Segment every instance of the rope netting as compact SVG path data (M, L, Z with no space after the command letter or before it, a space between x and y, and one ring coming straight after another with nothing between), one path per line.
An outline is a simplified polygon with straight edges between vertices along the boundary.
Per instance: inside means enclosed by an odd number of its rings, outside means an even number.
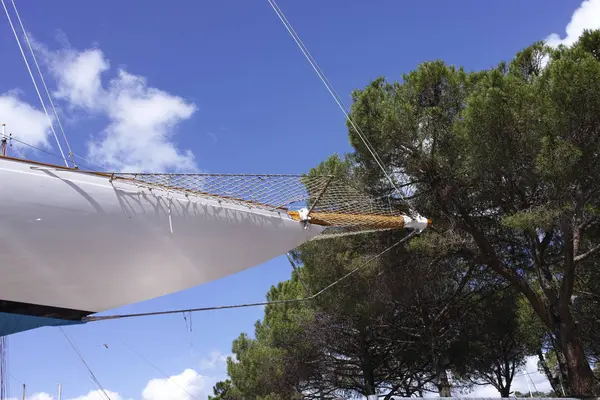
M345 231L403 228L405 219L403 212L395 204L395 200L388 197L376 198L347 181L330 176L276 175L222 174L170 174L140 173L115 173L112 178L149 188L158 188L214 200L224 203L235 204L250 208L286 211L291 218L298 220L302 219L301 209L308 209L311 223L328 226L330 232L338 230Z

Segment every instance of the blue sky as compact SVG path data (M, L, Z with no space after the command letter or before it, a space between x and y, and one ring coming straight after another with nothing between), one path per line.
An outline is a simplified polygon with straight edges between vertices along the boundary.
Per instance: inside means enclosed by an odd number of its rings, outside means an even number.
M110 168L161 170L194 169L213 172L268 173L303 173L331 154L350 151L343 116L266 1L229 0L198 2L83 2L79 1L39 2L17 0L19 12L33 40L37 55L74 153ZM552 43L576 38L583 28L600 27L600 1L529 0L525 2L441 1L403 1L279 0L279 4L346 103L352 89L363 87L379 75L394 80L423 61L439 59L471 69L490 68L532 42L549 38ZM241 331L253 332L253 323L262 316L262 308L195 313L191 333L181 315L104 322L65 328L105 387L122 399L166 400L192 398L177 386L170 386L161 373L134 352L138 352L167 375L176 377L196 398L205 398L215 380L224 375L223 357L230 352L231 342ZM9 364L11 395L18 396L23 381L37 400L52 398L59 382L63 384L63 399L99 399L90 378L58 328L45 328L10 336ZM2 74L0 81L0 119L5 119L12 135L57 153L34 89L5 16L0 31ZM193 289L115 310L123 313L261 301L270 286L288 277L291 269L284 256L249 270ZM24 150L27 156L57 163L61 160L14 145L12 155Z

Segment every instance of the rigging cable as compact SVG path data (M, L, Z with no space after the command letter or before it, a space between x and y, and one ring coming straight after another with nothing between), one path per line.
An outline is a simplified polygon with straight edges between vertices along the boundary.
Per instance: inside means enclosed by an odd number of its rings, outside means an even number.
M374 148L361 130L350 116L346 106L329 81L320 67L296 32L291 24L287 19L285 15L274 0L267 0L283 24L286 29L302 52L324 85L339 107L366 147L385 176L402 200L406 201L405 197L390 175L385 168L381 159ZM409 211L414 214L419 215L409 204ZM400 145L400 147L407 151L413 153L406 146Z
M62 327L59 327L62 333L76 354L85 367L89 373L92 379L99 388L107 400L112 400L107 393L83 357L74 344L70 339Z
M293 271L303 287L307 296L311 295L310 294L310 290L308 286L304 281L300 273L300 271L296 265L292 257L289 252L286 255L290 264L291 264Z
M70 147L70 145L57 112L53 101L40 68L28 35L23 23L21 19L14 0L11 0L14 9L19 23L31 54L39 75L44 88L48 98L65 142L67 147L68 153L70 157L75 169L77 166L74 155Z
M107 167L91 161L85 158L74 153L73 156L85 162L89 165L93 165L101 169L97 171L105 171L109 169Z
M32 81L39 98L40 102L48 120L49 125L52 132L56 141L61 154L63 160L66 166L69 167L68 161L65 156L61 145L55 130L53 124L52 120L49 115L35 79L26 56L24 52L19 38L7 8L4 0L0 0L2 4L14 35Z
M160 373L170 382L174 384L189 395L192 399L196 400L200 400L198 398L193 395L186 389L175 381L162 370L159 368L148 359L138 352L136 351L130 346L126 343L122 341L121 343L140 358L155 369Z
M57 154L39 147L35 146L17 138L11 134L10 139L15 141L23 145L44 153L51 156L62 159L62 157L61 156ZM91 171L98 172L102 172L102 171L91 167L91 166L84 164L79 164ZM75 154L73 154L77 157L79 157ZM99 165L91 163L93 164L91 165Z
M141 313L122 314L99 316L90 316L82 319L83 322L89 322L118 319L151 316L174 314L189 312L187 313L206 311L252 307L305 302L313 300L362 269L375 260L399 245L407 241L418 233L413 231L394 244L390 246L381 252L371 257L361 264L346 274L331 283L314 294L309 296L297 299L287 299L262 302L228 305L205 307L189 309L185 309L161 311Z

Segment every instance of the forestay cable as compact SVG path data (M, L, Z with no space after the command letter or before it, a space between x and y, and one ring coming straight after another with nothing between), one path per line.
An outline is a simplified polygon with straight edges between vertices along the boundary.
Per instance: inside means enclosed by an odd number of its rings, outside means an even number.
M349 114L347 108L331 84L318 64L285 16L285 15L274 0L267 0L283 24L286 29L302 52L338 106L352 126L383 173L394 189L403 200L406 199L384 166L384 164L374 148ZM413 214L419 215L412 209L409 204L409 209ZM411 151L404 146L400 146L406 150Z
M77 168L76 162L68 140L51 96L40 68L28 35L23 23L21 19L14 0L11 0L14 9L19 23L22 30L27 43L34 62L36 66L39 75L55 116L59 127L62 133L63 138L66 144L68 152L74 167Z
M74 344L70 339L62 327L59 327L62 333L78 357L89 373L91 378L106 398L107 400L111 400L111 399L89 366L77 348Z
M193 400L200 400L191 393L184 387L175 381L161 369L141 354L135 350L129 345L122 341L121 343L133 353L164 376L169 382L175 385L190 396Z
M16 40L21 53L34 86L37 93L43 109L46 115L51 130L57 143L59 149L63 160L66 166L69 167L68 163L57 135L53 125L52 120L49 115L35 79L26 56L23 49L19 38L7 8L4 0L0 0L2 4L10 25Z
M414 231L376 255L371 257L361 264L343 276L323 288L313 295L297 299L292 299L276 300L263 302L216 306L187 309L172 310L151 312L100 316L92 316L81 319L84 322L88 322L128 318L150 316L174 314L189 312L189 313L196 312L229 309L254 307L280 304L297 303L310 301L315 299L324 293L328 291L341 282L345 280L375 260L399 245L407 241L418 233L418 231Z

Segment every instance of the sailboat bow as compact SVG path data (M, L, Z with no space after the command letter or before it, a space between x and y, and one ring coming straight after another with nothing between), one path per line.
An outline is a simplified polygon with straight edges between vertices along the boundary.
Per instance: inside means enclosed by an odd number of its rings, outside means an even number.
M3 276L0 286L0 336L40 327L81 323L85 316L180 291L237 273L270 260L324 234L332 235L367 230L406 228L422 230L429 224L426 219L407 216L391 207L389 199L375 199L349 184L328 176L310 177L298 175L98 173L0 156L0 180L4 189L0 192L0 254Z

